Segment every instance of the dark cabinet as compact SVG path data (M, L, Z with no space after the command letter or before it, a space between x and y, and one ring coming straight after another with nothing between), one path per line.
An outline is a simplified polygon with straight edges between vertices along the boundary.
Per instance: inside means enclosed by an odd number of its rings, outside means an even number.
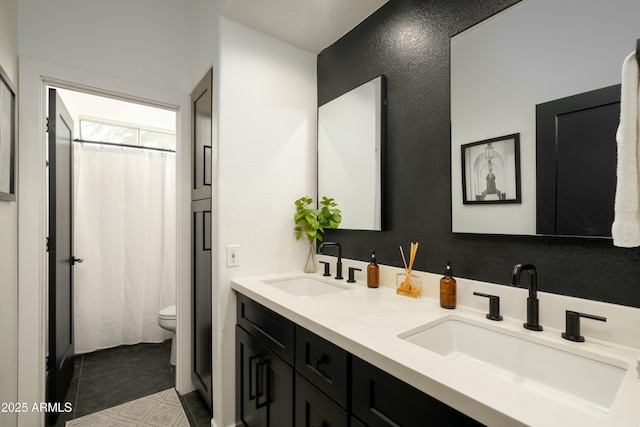
M481 426L483 425L456 410L372 365L352 355L352 413L367 426L374 427L403 426L410 427L418 425L431 426L449 426L453 427L472 426Z
M245 427L294 427L294 372L293 368L294 342L294 323L269 309L238 293L237 298L236 354L236 409L238 421Z
M245 427L293 427L293 369L265 346L239 326L236 326L236 347L237 367L236 371L237 397L237 412L239 420Z
M351 423L348 411L349 355L345 350L295 324L282 316L241 294L237 294L236 360L236 406L238 422L247 427L261 426L284 427L288 426L327 427L349 427Z
M192 236L191 274L192 316L191 320L192 362L192 380L208 406L212 409L212 262L211 254L212 230L212 202L211 195L212 165L212 71L210 70L191 94L192 108L192 139L191 143L192 159L192 207L191 230Z
M260 426L283 427L383 427L444 426L461 427L482 425L469 417L376 367L350 354L344 349L298 325L241 294L237 294L236 359L236 400L238 424L248 427Z

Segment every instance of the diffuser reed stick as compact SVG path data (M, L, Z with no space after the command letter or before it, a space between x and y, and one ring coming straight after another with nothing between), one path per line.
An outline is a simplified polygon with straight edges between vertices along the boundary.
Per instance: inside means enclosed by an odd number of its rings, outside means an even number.
M402 246L400 245L399 247L403 261L404 265L405 271L407 270L407 265L405 255Z
M397 293L405 294L416 297L420 295L421 291L420 287L416 287L412 286L411 281L411 275L415 259L419 246L418 242L411 242L409 263L407 266L406 258L402 246L399 246L405 269L406 276L404 280L397 289Z

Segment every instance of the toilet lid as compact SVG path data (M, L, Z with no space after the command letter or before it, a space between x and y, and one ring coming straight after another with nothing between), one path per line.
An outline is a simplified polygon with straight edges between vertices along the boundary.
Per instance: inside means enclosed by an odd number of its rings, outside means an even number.
M176 316L176 307L175 305L171 305L160 310L159 313L159 317L164 318L175 318Z

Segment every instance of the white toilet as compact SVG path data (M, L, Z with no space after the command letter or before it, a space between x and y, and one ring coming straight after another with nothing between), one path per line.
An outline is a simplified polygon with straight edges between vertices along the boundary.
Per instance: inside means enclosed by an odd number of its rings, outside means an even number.
M172 341L170 359L170 364L175 366L176 338L175 334L176 328L176 305L171 305L160 310L158 314L158 325L164 329L172 332Z

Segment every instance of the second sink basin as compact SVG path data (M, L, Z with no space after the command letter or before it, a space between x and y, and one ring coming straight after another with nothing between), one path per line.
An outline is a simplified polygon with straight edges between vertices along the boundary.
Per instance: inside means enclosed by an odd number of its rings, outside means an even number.
M628 364L622 361L613 359L604 361L600 356L589 357L584 353L573 352L559 345L545 345L528 339L512 331L502 330L456 316L449 316L436 322L402 333L398 337L423 348L489 373L527 390L560 401L564 404L600 412L608 412L628 369ZM488 388L496 385L487 383Z
M344 291L351 288L349 287L323 281L310 277L302 276L297 277L292 277L288 278L262 281L263 283L298 297L313 297Z

